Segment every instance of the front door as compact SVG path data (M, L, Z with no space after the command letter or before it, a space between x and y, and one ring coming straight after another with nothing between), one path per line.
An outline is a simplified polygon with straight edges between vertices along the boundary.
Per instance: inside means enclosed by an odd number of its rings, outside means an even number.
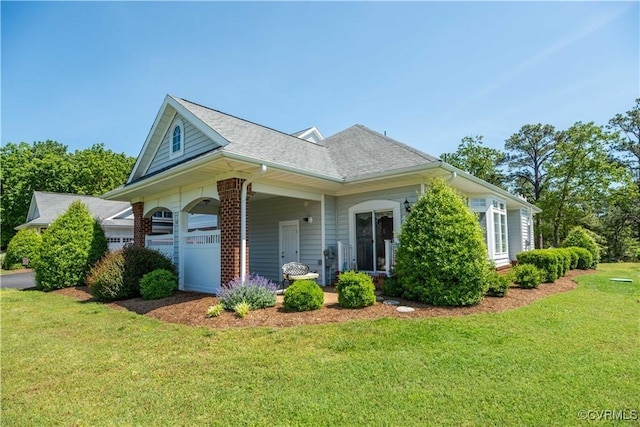
M281 265L291 262L299 262L299 221L295 220L293 221L284 221L280 222L279 228L280 244L279 242L280 249Z

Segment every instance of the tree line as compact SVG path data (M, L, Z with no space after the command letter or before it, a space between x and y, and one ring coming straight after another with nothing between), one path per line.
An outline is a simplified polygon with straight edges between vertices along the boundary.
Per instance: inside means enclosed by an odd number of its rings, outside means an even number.
M548 124L526 124L504 142L504 151L484 146L483 136L465 136L455 152L441 154L442 160L506 190L523 196L544 211L535 218L536 248L557 247L573 227L581 226L600 237L599 242L609 260L636 258L640 245L640 97L629 111L617 114L605 125L577 122L567 129L559 130Z
M97 196L124 184L134 165L135 158L106 149L103 144L95 144L87 149L68 152L68 147L55 141L47 140L32 143L9 143L0 148L0 192L1 196L0 209L0 246L4 249L15 234L15 227L25 222L32 196L34 191L44 191Z

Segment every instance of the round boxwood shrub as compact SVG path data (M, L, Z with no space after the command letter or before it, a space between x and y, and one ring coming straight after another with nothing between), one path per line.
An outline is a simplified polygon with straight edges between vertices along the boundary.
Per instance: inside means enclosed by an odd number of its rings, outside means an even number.
M143 299L150 300L164 298L171 296L174 291L178 289L177 276L171 271L162 269L158 269L144 275L140 282L140 292Z
M36 263L36 259L39 254L42 242L42 235L31 229L24 229L19 231L11 240L8 245L4 261L4 266L8 269L25 267L31 267ZM22 264L24 259L28 260L26 265Z
M585 270L591 268L593 262L593 258L591 253L587 249L580 247L570 247L573 253L574 253L578 256L577 268Z
M558 265L560 256L551 249L536 249L525 252L522 252L516 255L519 264L528 264L536 266L542 273L541 281L552 283L558 278L562 267Z
M488 275L488 287L486 295L492 297L504 297L509 289L511 282L509 276L493 271Z
M338 303L341 307L350 308L359 308L372 305L376 302L375 289L372 278L368 274L361 272L347 271L340 274L336 287L338 294Z
M588 250L592 256L592 264L589 268L596 268L600 260L600 249L594 238L590 233L590 232L579 226L572 229L567 236L563 243L563 247L580 247Z
M320 309L323 305L324 301L324 292L317 283L311 280L297 280L285 290L283 303L285 310L300 312Z
M36 276L36 288L46 291L68 287L82 285L88 273L95 263L107 252L108 242L98 220L93 218L88 209L81 201L77 200L70 205L67 211L55 220L43 234L40 254L36 259L34 265Z
M167 270L175 274L175 268L171 261L160 252L142 247L132 247L111 252L106 255L91 271L86 281L93 295L99 300L106 301L134 298L140 296L140 281L144 275L159 269Z
M399 238L400 242L396 258L396 272L406 299L414 299L434 305L453 306L473 305L480 301L488 288L487 252L482 231L475 214L470 211L461 197L443 181L439 179L433 181L426 193L422 195L412 208L402 227Z
M527 289L538 288L538 287L542 281L543 272L539 268L534 265L530 264L520 264L512 269L511 274L512 279L519 287Z

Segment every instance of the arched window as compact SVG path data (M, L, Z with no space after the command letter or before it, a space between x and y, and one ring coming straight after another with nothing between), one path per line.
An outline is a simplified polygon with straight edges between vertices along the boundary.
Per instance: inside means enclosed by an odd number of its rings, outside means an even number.
M180 157L184 152L184 126L182 120L176 120L171 128L170 139L170 150L169 154L170 158Z
M172 144L172 152L176 152L181 150L181 136L182 134L180 126L175 126L173 133Z

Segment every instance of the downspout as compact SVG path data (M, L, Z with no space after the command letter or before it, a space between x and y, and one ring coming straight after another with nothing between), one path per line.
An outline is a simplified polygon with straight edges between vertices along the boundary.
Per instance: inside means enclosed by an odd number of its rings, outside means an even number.
M267 169L266 165L262 163L260 171L244 181L241 188L241 228L240 232L241 238L240 269L240 276L243 283L244 283L246 275L246 257L247 249L246 245L247 235L246 230L247 214L247 198L248 186L259 176L265 173Z
M445 181L449 182L453 181L457 176L457 172L456 171L452 171L451 174L451 176Z

